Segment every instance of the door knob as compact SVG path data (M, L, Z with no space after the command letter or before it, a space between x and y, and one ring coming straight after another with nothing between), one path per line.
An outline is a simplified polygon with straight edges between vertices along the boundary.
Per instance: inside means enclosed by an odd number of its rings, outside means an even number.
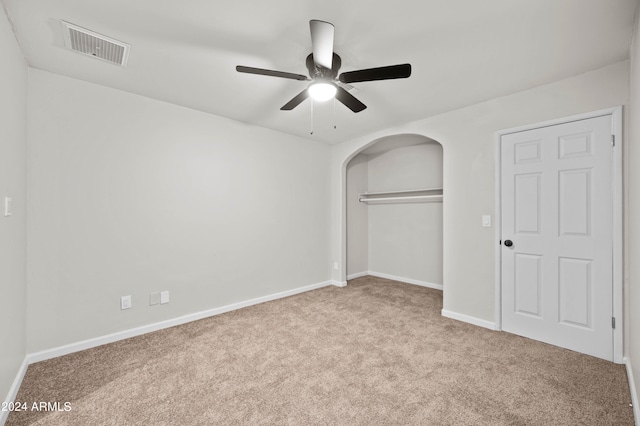
M506 240L505 239L504 244L507 247L511 247L513 244L514 243L510 240Z

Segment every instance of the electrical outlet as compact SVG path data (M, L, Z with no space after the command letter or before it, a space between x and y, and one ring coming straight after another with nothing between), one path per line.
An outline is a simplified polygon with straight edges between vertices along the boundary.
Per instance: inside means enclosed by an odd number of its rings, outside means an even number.
M482 226L485 227L491 227L491 216L489 215L483 215L482 218Z
M160 292L153 292L155 293L150 293L149 301L149 305L152 306L160 304L161 299L161 295Z
M121 310L130 309L132 306L132 300L131 295L126 295L128 296L122 296L121 299Z
M338 262L334 262L333 264L333 268L334 270L338 270L339 269L339 265Z
M160 304L164 304L169 303L170 300L169 295L169 291L162 291L160 294Z

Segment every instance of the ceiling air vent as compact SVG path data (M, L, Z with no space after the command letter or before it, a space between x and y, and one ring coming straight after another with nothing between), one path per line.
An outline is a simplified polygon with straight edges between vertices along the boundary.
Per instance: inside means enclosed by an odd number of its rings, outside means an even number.
M126 66L130 49L130 45L122 42L91 31L64 21L62 21L65 45L68 49L121 66Z

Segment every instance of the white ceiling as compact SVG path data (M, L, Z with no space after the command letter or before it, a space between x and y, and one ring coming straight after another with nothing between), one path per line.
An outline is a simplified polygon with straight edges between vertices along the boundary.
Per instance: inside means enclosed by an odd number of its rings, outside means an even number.
M332 144L392 126L441 113L592 70L627 58L637 0L398 0L380 3L362 0L324 1L294 0L188 0L183 2L164 0L3 0L28 63L34 67L241 121ZM369 107L357 115L338 103L313 104L314 132L311 136L311 112L309 99L292 111L280 111L280 107L305 87L306 82L236 73L236 64L308 75L304 60L311 50L309 19L327 20L335 25L335 50L342 58L344 71L410 62L414 72L409 79L356 83L354 95ZM133 45L127 67L123 68L65 50L59 20L64 20Z

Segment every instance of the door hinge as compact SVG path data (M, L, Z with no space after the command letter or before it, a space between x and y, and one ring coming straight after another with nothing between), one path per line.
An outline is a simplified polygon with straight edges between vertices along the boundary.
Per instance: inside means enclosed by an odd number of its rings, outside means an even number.
M615 147L615 135L611 135L611 146L614 147Z
M612 317L612 328L614 329L616 328L616 324L615 317Z

